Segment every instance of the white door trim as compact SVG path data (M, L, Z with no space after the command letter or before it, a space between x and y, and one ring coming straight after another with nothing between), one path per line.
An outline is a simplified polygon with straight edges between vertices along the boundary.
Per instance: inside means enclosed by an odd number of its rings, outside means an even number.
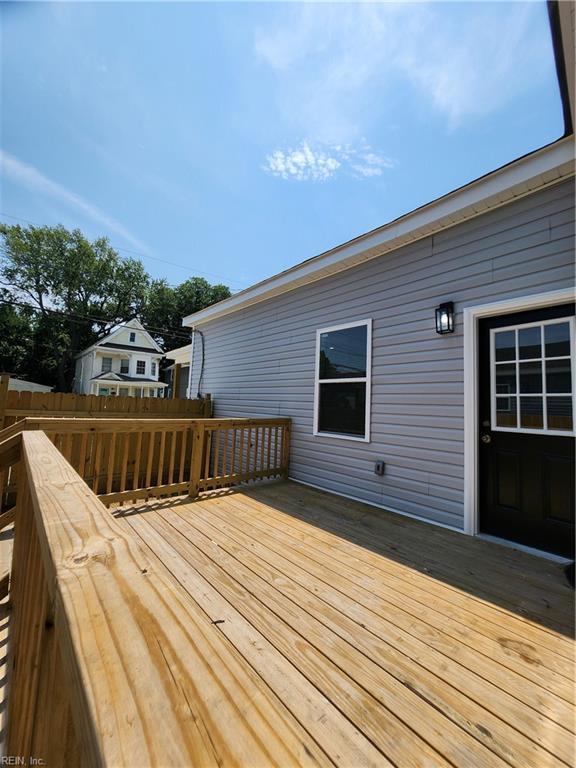
M576 292L574 288L564 289L498 301L492 303L463 308L464 322L464 532L475 536L478 532L478 402L478 365L477 326L480 318L546 307L570 302L576 300Z

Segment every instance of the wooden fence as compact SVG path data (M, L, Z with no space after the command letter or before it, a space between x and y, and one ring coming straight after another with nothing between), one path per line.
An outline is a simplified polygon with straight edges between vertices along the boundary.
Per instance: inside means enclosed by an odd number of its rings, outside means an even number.
M263 478L286 477L288 471L290 436L290 419L141 419L25 418L0 433L0 441L10 439L25 431L42 430L79 475L105 504L180 494L198 495L201 491L226 487ZM17 468L13 465L0 471L0 509L8 507L17 485Z
M139 417L164 419L183 418L209 418L212 414L212 404L210 395L196 399L143 398L116 396L80 395L68 393L14 391L8 389L9 377L3 374L0 378L0 430L26 417L54 416L96 418L128 418Z

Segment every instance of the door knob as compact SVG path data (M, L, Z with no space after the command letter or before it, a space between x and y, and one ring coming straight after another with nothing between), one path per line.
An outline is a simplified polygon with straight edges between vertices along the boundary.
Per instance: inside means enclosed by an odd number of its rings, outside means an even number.
M491 443L491 435L487 434L482 434L481 436L481 440L484 444L488 444Z

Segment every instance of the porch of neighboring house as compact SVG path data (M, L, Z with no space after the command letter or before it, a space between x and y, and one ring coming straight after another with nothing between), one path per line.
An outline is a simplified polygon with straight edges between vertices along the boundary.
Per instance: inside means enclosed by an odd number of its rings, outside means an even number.
M143 425L91 424L91 437L72 420L41 420L21 434L19 501L15 511L17 570L10 642L21 664L11 687L9 742L62 765L63 746L67 764L210 766L427 766L510 766L539 768L574 764L573 595L558 563L400 516L283 479L233 487L233 483L287 475L289 420L212 420L156 422L143 437ZM35 616L40 627L35 645L21 630ZM130 497L182 493L185 485L194 498L179 496L131 501ZM41 609L29 596L23 608L24 584L39 589ZM3 452L14 462L15 430ZM56 637L66 665L53 655ZM36 667L41 670L34 680L21 669Z
M145 379L141 377L132 377L122 374L112 373L103 373L93 378L91 382L91 394L95 395L104 396L145 397L163 397L167 384L155 379Z

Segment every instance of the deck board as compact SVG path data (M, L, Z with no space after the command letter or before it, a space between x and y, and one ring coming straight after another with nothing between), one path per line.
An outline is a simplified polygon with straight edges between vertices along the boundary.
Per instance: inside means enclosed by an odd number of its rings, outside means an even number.
M116 516L136 535L158 567L168 569L179 595L222 639L221 652L245 669L244 686L234 686L239 722L228 722L224 738L216 716L207 717L208 737L222 765L234 764L226 744L236 726L241 732L256 700L274 702L275 723L284 717L290 738L301 738L304 750L295 751L293 742L270 763L286 764L282 756L298 754L297 763L355 766L555 766L574 764L572 593L556 563L376 510L368 506L286 481L201 497L196 502L172 500L119 509ZM205 705L218 709L217 697Z

